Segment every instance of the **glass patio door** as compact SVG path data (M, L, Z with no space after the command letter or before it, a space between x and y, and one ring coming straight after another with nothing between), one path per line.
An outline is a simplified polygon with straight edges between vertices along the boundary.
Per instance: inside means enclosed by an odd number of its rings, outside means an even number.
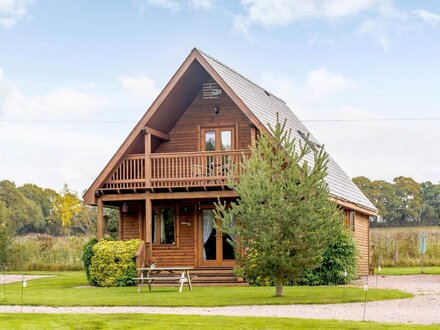
M200 216L200 242L199 246L201 251L199 258L200 258L199 263L203 266L230 266L235 264L235 260L234 249L230 243L231 237L227 234L222 233L220 228L216 228L215 223L215 217L213 209L202 209Z

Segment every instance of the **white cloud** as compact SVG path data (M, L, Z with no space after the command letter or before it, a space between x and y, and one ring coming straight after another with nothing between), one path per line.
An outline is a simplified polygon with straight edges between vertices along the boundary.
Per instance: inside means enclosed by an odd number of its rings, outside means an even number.
M439 24L440 22L440 14L437 14L423 9L420 9L413 11L413 15L414 14L425 21L433 25Z
M147 77L137 76L123 76L119 78L122 89L128 92L136 97L141 99L142 101L146 101L150 102L154 100L159 94L161 90L157 85L155 81Z
M380 45L385 51L389 50L392 38L400 33L408 29L408 16L406 12L402 11L394 5L392 0L277 0L241 0L242 7L244 8L244 13L239 13L234 16L234 29L249 39L251 26L258 25L268 28L270 27L283 26L306 20L324 20L328 22L358 16L359 20L357 31L361 35L365 35L370 37ZM313 38L308 42L312 45L322 41L333 44L334 40L317 39Z
M329 0L325 1L311 0L242 0L241 3L246 12L245 19L248 25L253 24L260 24L264 26L277 26L286 25L293 22L305 19L314 18L318 18L331 19L352 16L366 10L377 6L381 2L377 0L353 0L349 1L343 0Z
M190 2L193 8L196 9L208 9L212 7L214 2L213 0L191 0Z
M204 10L209 9L214 5L214 0L184 0L186 1L180 0L136 0L135 3L139 10L141 14L145 11L147 7L157 7L161 8L175 12L184 9L185 7L189 7L198 10Z
M55 189L61 189L63 183L68 183L72 188L80 193L91 184L110 158L119 145L124 136L126 128L99 131L99 133L83 132L78 124L69 125L65 124L17 123L0 123L0 163L3 164L0 179L7 179L14 180L17 184L32 183Z
M340 92L353 89L355 87L355 83L351 80L347 78L340 74L329 71L327 68L321 68L309 71L307 75L307 81L305 87L306 92L312 97L321 98L331 96Z
M43 118L47 119L72 118L84 118L100 110L105 104L105 100L101 97L77 91L77 90L65 88L59 88L48 92L44 94L27 95L6 79L0 68L0 114L6 115L12 118Z
M136 0L136 4L142 14L148 6L158 7L169 10L173 11L177 11L181 9L181 7L178 1L172 0Z
M35 1L33 0L0 0L0 26L6 28L10 28L16 25L17 22L26 15L28 11L28 7Z
M297 82L285 75L272 72L267 72L262 75L261 85L266 86L271 92L285 100L291 109L303 120L365 120L344 122L326 121L320 122L306 121L305 124L319 141L325 145L328 152L350 176L364 175L374 179L383 179L390 180L399 175L410 176L420 181L429 180L436 182L440 181L440 174L437 166L440 162L440 135L439 122L422 121L418 122L398 121L364 121L373 119L386 118L383 114L364 109L358 105L345 104L342 100L339 105L330 106L325 103L316 103L307 91L311 81L310 76L341 77L339 74L315 74L323 70L311 70L302 82ZM346 89L346 79L337 78L336 81L344 81L339 88L332 91L326 97L336 95L336 90L341 93ZM317 86L322 86L321 82L333 80L322 79Z

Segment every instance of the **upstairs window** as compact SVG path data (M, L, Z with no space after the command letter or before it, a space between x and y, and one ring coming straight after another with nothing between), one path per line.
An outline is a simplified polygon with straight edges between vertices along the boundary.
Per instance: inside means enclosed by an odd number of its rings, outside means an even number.
M154 208L153 211L152 232L153 234L153 243L158 244L175 244L176 239L175 236L176 231L175 228L176 219L175 218L175 209L171 207L162 207L158 208Z

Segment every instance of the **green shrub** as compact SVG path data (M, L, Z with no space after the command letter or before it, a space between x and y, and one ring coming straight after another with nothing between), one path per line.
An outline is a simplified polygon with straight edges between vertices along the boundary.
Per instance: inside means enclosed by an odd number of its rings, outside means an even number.
M97 286L105 287L122 286L127 286L134 285L134 281L132 278L136 277L135 254L141 241L136 239L137 240L123 241L108 241L104 240L99 242L93 246L93 255L91 260L90 273L91 282L96 283Z
M308 272L298 283L302 285L332 285L345 284L347 283L356 277L357 253L356 245L352 237L351 233L344 229L342 229L332 244L328 247L323 256L323 260L321 266ZM347 271L347 276L344 276L345 271Z
M93 255L93 249L94 245L98 243L97 239L96 238L92 238L84 245L82 259L87 278L90 284L93 285L97 285L91 281L90 272L90 268Z
M356 277L357 251L355 243L350 233L341 227L341 230L335 238L333 243L328 247L323 256L322 264L318 268L308 271L302 278L297 281L285 283L285 285L307 285L311 286L322 285L335 285L347 283ZM246 277L250 285L257 286L267 286L274 285L273 279L254 273L251 274L247 273ZM259 257L253 253L248 253L249 263L254 259ZM345 270L347 271L347 277L344 276Z

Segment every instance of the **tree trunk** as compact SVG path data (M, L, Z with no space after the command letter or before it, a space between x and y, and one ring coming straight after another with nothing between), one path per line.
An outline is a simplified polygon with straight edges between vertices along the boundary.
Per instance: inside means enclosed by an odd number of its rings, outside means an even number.
M281 276L276 276L275 278L276 296L279 297L283 296L283 281Z

